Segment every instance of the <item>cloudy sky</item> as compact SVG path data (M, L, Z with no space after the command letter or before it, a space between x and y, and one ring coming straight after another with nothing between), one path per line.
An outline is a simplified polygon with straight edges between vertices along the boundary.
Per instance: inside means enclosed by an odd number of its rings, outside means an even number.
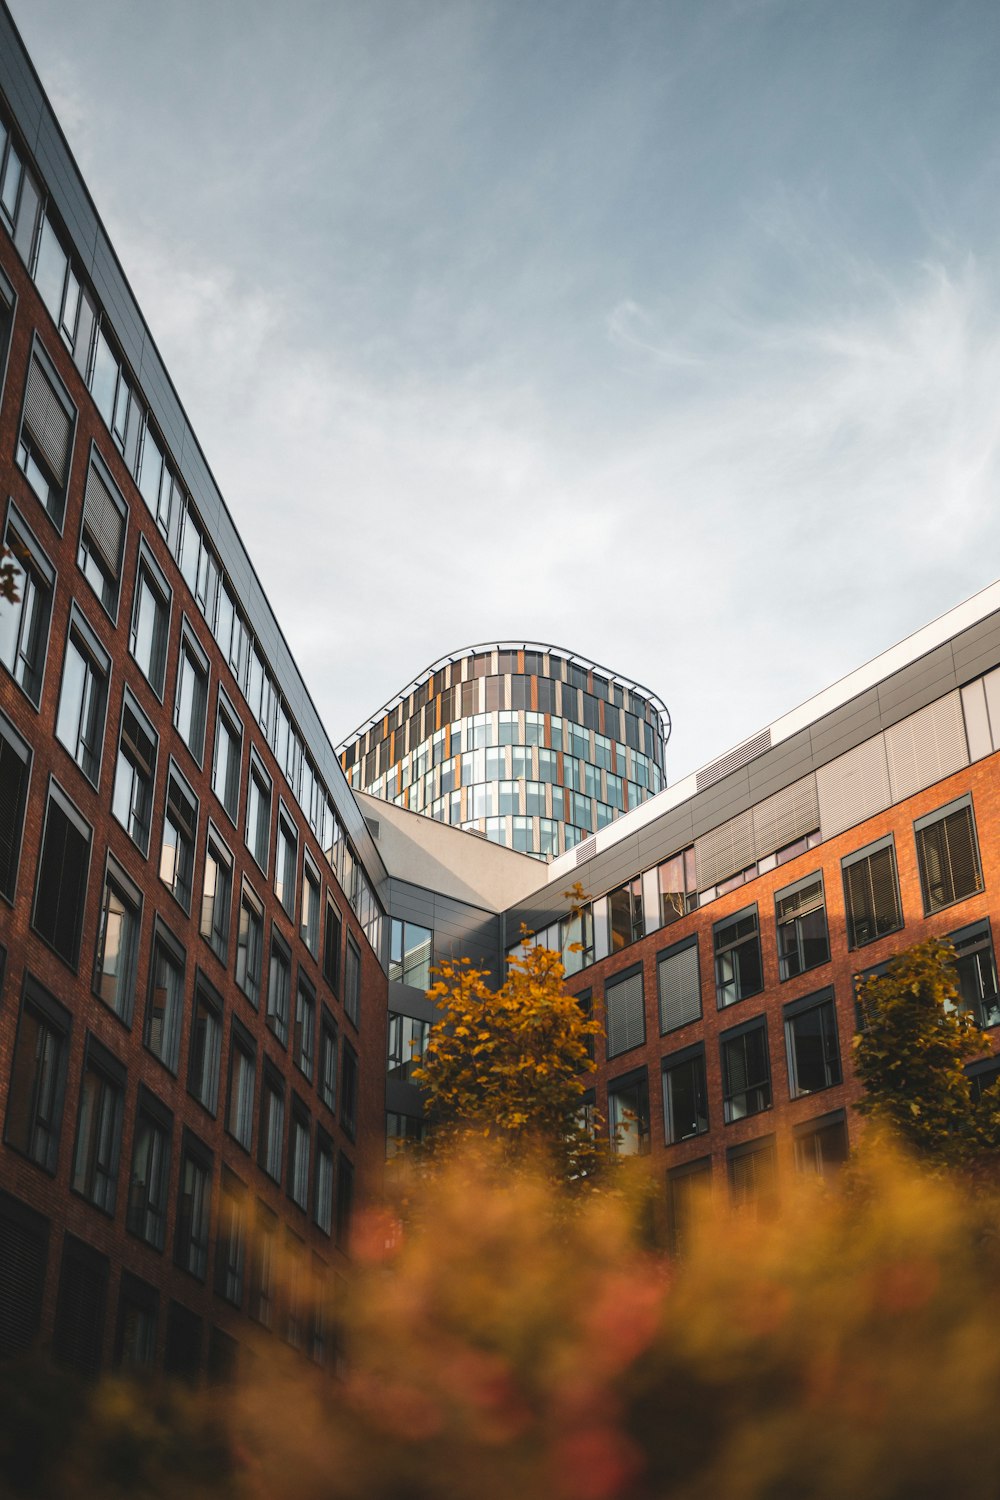
M534 639L566 645L657 690L672 710L671 780L711 758L1000 575L1000 5L988 0L266 0L10 0L12 10L334 742L441 654L482 639Z

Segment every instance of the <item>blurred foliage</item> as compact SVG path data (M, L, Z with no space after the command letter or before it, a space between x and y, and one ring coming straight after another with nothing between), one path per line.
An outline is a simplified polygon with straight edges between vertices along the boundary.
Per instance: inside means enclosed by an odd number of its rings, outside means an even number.
M1 1409L2 1473L10 1495L200 1497L210 1493L242 1500L655 1500L982 1500L1000 1489L989 1437L1000 1397L1000 1195L990 1185L924 1171L881 1145L868 1145L836 1182L786 1178L781 1211L764 1222L715 1198L701 1201L685 1258L673 1261L649 1244L649 1183L630 1169L614 1175L612 1188L582 1196L553 1191L548 1169L511 1168L503 1152L482 1142L411 1186L406 1223L392 1204L361 1217L355 1242L355 1273L336 1315L343 1354L336 1379L298 1360L281 1363L281 1341L271 1338L229 1391L192 1393L111 1383L87 1389L41 1371L6 1381Z
M22 572L14 560L16 554L5 545L0 545L0 602L15 604L19 602L18 579Z
M955 968L955 950L951 942L932 939L913 946L892 957L886 973L858 984L861 1028L854 1038L854 1064L866 1092L857 1109L898 1135L919 1156L944 1166L970 1162L998 1143L996 1090L975 1101L964 1063L992 1051L992 1041L963 1006Z

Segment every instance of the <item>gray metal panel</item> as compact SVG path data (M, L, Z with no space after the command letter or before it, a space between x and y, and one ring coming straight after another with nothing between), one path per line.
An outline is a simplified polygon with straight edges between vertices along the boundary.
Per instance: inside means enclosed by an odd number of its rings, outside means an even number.
M416 1085L402 1080L386 1078L385 1083L385 1106L387 1111L418 1117L422 1115L422 1095Z
M755 861L754 842L753 812L749 809L695 840L698 889L703 890L713 887L724 879L747 867Z
M981 674L1000 663L1000 613L994 613L972 626L953 641L953 658L956 674L961 682L968 681L970 677Z
M754 799L762 795L768 795L813 770L814 766L814 754L809 730L805 729L786 740L747 767L748 784L751 795Z
M810 774L755 805L752 811L755 857L760 858L780 849L819 827L819 808L815 774Z
M884 731L893 802L900 801L968 764L968 754L960 692L955 690Z
M902 669L878 686L879 704L884 722L887 714L897 718L913 711L957 685L951 641L948 641Z
M810 741L814 754L826 758L839 754L877 733L882 726L877 688L872 688L820 720L809 728Z
M89 270L91 266L98 233L97 217L88 195L83 191L75 174L67 170L65 146L52 118L44 114L39 123L35 154L39 168L48 186L50 195L75 242L80 248L84 262Z
M887 763L883 737L878 735L821 768L817 773L821 831L825 840L890 806L891 798Z
M411 986L398 983L390 983L388 987L388 1007L390 1011L432 1022L439 1018L438 1007L428 1000L424 991Z

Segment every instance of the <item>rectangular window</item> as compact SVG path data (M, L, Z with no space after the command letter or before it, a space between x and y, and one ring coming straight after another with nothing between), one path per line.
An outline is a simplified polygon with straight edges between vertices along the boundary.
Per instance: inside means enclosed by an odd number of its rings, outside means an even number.
M109 853L107 861L93 983L94 992L127 1026L131 1026L134 1004L142 901L141 892Z
M608 1083L608 1118L613 1154L624 1156L647 1154L650 1148L650 1124L647 1075L645 1068Z
M29 367L17 453L17 462L36 496L60 531L63 522L75 423L76 411L52 363L36 339Z
M349 1251L353 1212L353 1197L354 1169L352 1164L344 1154L340 1152L336 1185L336 1220L335 1225L337 1246L345 1252Z
M1000 999L998 995L997 972L989 922L984 920L949 935L956 950L955 968L962 1002L973 1014L979 1027L989 1028L1000 1024Z
M251 754L247 804L246 843L255 860L266 875L268 862L271 808L271 782L257 758Z
M718 923L713 927L717 997L717 1005L722 1008L758 993L763 987L762 959L759 936L757 908L755 904Z
M349 936L346 947L344 985L344 1007L346 1016L358 1027L360 1018L360 954L353 940Z
M30 775L31 753L29 746L16 731L4 715L0 711L0 895L14 903ZM0 610L8 610L10 605L2 604Z
M804 997L784 1007L784 1017L790 1096L794 1098L814 1093L841 1083L842 1074L833 991L825 991L817 995Z
M725 1120L728 1124L771 1108L771 1084L765 1019L760 1018L723 1035L720 1041Z
M148 850L157 748L157 737L150 723L127 687L124 691L114 786L112 798L112 812L145 856Z
M62 1117L71 1023L70 1014L29 977L26 981L14 1048L4 1136L6 1143L48 1172L54 1174L57 1166L59 1137Z
M803 1173L812 1173L825 1177L833 1177L847 1159L849 1150L845 1112L840 1110L795 1127L793 1140L796 1171Z
M429 1022L390 1011L388 1031L387 1077L410 1082L413 1068L419 1064L425 1052L430 1030Z
M252 1247L250 1277L249 1315L265 1328L271 1328L273 1324L275 1291L275 1252L278 1222L276 1216L258 1200L255 1230Z
M274 930L272 934L266 1020L268 1025L282 1046L287 1046L290 1009L290 983L291 969L289 952Z
M318 1089L321 1101L333 1112L336 1104L338 1042L337 1027L330 1012L324 1006L321 1013L320 1062Z
M116 1195L122 1119L126 1075L124 1066L88 1033L80 1098L76 1142L71 1182L72 1188L109 1215L114 1215Z
M664 1058L662 1064L665 1137L668 1144L673 1144L696 1137L709 1129L704 1046L700 1045Z
M775 893L775 906L780 979L786 980L827 962L830 957L822 874L817 873Z
M37 933L73 969L77 967L88 877L92 830L54 781L50 782L36 881L32 922Z
M296 884L297 846L297 833L286 812L283 804L280 805L277 823L275 878L275 893L283 908L290 918L294 918Z
M175 727L200 767L203 758L208 694L209 665L207 657L190 630L185 620L181 636L174 715Z
M175 1075L178 1069L183 1001L185 955L183 950L158 921L154 934L144 1034L145 1045Z
M612 1058L645 1042L645 1024L643 979L641 967L606 982L604 999L607 1040L607 1057Z
M210 822L206 850L200 923L200 933L225 965L228 942L232 888L232 856Z
M915 822L914 828L925 916L929 915L984 889L971 797L967 795Z
M324 979L334 993L339 993L340 981L340 961L342 925L340 914L332 899L328 897L327 901L324 940L323 971Z
M130 634L130 652L158 697L162 699L164 687L169 627L171 592L166 580L145 544L141 539L137 577Z
M280 1183L282 1171L282 1155L284 1128L284 1084L280 1076L265 1060L262 1090L258 1160L261 1167L275 1182Z
M345 1041L343 1051L341 1094L341 1123L346 1133L353 1141L356 1131L357 1090L358 1088L358 1058L352 1047Z
M168 772L160 862L160 877L185 911L190 913L197 827L198 805L194 792L172 760Z
M241 895L236 955L235 979L255 1009L259 1006L263 951L263 906L244 879Z
M114 1359L115 1367L133 1374L149 1374L153 1371L156 1355L156 1336L158 1305L159 1298L156 1289L124 1270L121 1275Z
M128 513L125 501L96 449L92 449L86 485L77 563L111 618L116 620L120 590L121 572Z
M216 1249L215 1276L215 1289L218 1295L236 1307L241 1306L243 1300L247 1234L247 1191L245 1185L223 1166L219 1204L219 1222Z
M430 971L432 960L432 930L425 927L393 918L390 924L390 957L388 975L390 982L397 982L413 986L426 991L431 984Z
M15 581L19 597L17 604L4 603L0 613L0 658L35 707L39 706L47 651L52 598L55 574L50 562L36 542L30 529L11 503L3 542L13 554L16 570Z
M97 787L101 763L106 712L110 659L76 605L72 607L55 734L91 783Z
M703 1213L710 1200L712 1179L712 1157L704 1157L669 1170L667 1177L667 1198L670 1250L675 1255L683 1254L689 1244L694 1226Z
M321 884L319 875L308 856L304 854L303 871L302 898L300 916L300 935L305 945L314 957L318 957L319 945L321 896Z
M256 1045L249 1031L234 1017L231 1028L230 1056L226 1116L226 1128L236 1141L248 1152L252 1149L256 1064Z
M736 1209L747 1211L756 1216L767 1215L773 1212L776 1201L776 1155L774 1137L768 1137L731 1148L726 1152L731 1201Z
M849 948L853 949L869 943L903 926L893 841L890 835L842 860Z
M204 1282L207 1271L210 1218L212 1163L212 1152L189 1132L185 1131L180 1173L175 1248L175 1259L178 1266Z
M308 1209L310 1140L309 1114L302 1102L293 1094L289 1140L288 1193L294 1203L304 1211Z
M333 1225L333 1206L334 1166L333 1145L329 1136L321 1130L317 1130L313 1212L314 1221L319 1229L327 1236L331 1236Z
M697 938L691 938L659 954L657 964L658 995L661 1035L701 1018L702 1010Z
M667 926L695 908L697 901L697 881L694 848L690 847L665 861L658 867L657 872L661 926Z
M214 1116L217 1112L221 1053L222 1025L222 998L199 972L195 984L193 1019L190 1039L188 1073L188 1091Z
M213 790L232 821L236 823L238 816L241 776L242 738L242 726L220 687L217 717L212 782Z
M304 976L300 974L298 984L296 1004L294 1058L296 1065L309 1081L313 1079L315 1060L315 1048L316 1012L315 995Z
M141 1084L135 1126L126 1224L129 1231L161 1252L165 1243L172 1126L173 1118L171 1112Z

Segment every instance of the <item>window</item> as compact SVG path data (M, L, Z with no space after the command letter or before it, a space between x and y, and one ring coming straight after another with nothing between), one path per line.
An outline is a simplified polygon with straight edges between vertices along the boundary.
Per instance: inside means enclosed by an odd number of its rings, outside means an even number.
M130 652L158 697L162 699L164 687L169 625L171 592L164 576L146 545L144 540L140 540L140 550L130 635Z
M317 1129L313 1211L314 1221L321 1231L328 1236L332 1234L333 1218L334 1159L332 1141L326 1133Z
M190 1040L188 1074L188 1091L214 1116L217 1112L221 1050L222 1026L222 998L199 971L195 985L193 1021Z
M848 1156L848 1141L845 1111L839 1110L796 1127L793 1136L794 1153L796 1170L801 1173L813 1173L826 1177L835 1175Z
M341 1096L341 1123L345 1131L352 1140L355 1138L358 1078L358 1058L352 1047L345 1041L343 1051Z
M840 1083L842 1076L833 991L824 991L817 995L806 996L784 1007L784 1017L790 1096L794 1098L814 1093Z
M669 1221L669 1247L674 1255L682 1254L689 1245L694 1224L702 1214L710 1199L712 1179L712 1157L703 1157L671 1169L667 1175L667 1202Z
M256 1061L256 1044L251 1034L235 1017L231 1025L230 1055L226 1115L226 1128L236 1141L248 1152L252 1149Z
M158 1305L158 1294L155 1289L123 1269L121 1275L114 1359L115 1366L134 1374L151 1372L154 1366L156 1351L156 1332Z
M200 931L221 961L225 964L228 941L232 887L232 856L210 822L206 850L200 925Z
M185 620L181 638L174 715L174 722L179 734L200 766L203 758L208 692L208 658L194 637Z
M967 795L927 816L917 820L914 826L924 911L928 915L983 890L983 881L971 797Z
M36 931L73 970L77 966L89 868L91 841L91 829L55 782L50 781L41 848L38 862L32 922Z
M344 993L344 1007L347 1017L354 1023L355 1027L359 1026L360 1012L360 954L353 940L349 937L347 942L345 962Z
M236 823L238 815L241 776L242 730L240 722L220 687L218 704L212 780L213 790L232 821Z
M246 843L256 862L266 875L268 860L271 808L271 782L253 752L251 756L247 804Z
M1000 1024L1000 997L998 993L996 966L989 922L984 920L949 935L956 950L955 966L962 1003L972 1011L980 1028L989 1028Z
M249 1315L265 1328L271 1328L273 1323L275 1287L275 1251L278 1221L275 1215L258 1200L255 1229L251 1250L249 1304L248 1309Z
M275 931L272 935L269 976L266 1022L283 1047L287 1045L290 1009L290 981L291 969L289 952Z
M95 994L129 1027L133 1014L142 901L141 893L114 858L108 854L96 955L93 986Z
M5 544L14 555L17 567L16 586L20 597L17 604L4 603L0 613L0 659L37 709L40 700L47 650L52 596L55 578L54 570L15 507L10 504L4 538Z
M647 1076L645 1068L608 1083L608 1113L613 1154L624 1156L648 1154L650 1146L650 1125Z
M180 1174L175 1247L175 1261L181 1267L203 1282L206 1277L209 1239L212 1154L207 1147L189 1132L185 1132Z
M237 983L255 1009L259 1006L263 950L263 907L248 884L244 880L241 895L237 943L235 977Z
M390 925L390 958L388 974L390 982L399 982L425 990L430 986L430 967L432 960L432 931L425 927L392 918Z
M677 1029L699 1018L702 1013L697 939L693 937L664 951L658 956L657 973L660 1025L661 1034Z
M318 956L319 946L321 895L321 884L318 872L307 855L304 855L302 897L300 917L300 933L302 940L313 956Z
M223 1166L219 1205L220 1216L216 1248L215 1289L218 1295L235 1306L242 1306L247 1233L247 1191L245 1185Z
M676 921L697 905L697 881L694 850L692 846L663 862L657 869L660 913L660 926L666 926Z
M349 1250L353 1211L353 1195L354 1169L352 1164L344 1154L340 1153L337 1175L336 1190L336 1212L335 1229L337 1246L346 1252Z
M92 447L85 494L77 563L111 618L116 619L117 614L128 511L123 497L96 449Z
M872 942L902 926L902 914L899 895L893 839L890 835L842 860L849 948L853 949Z
M769 1109L771 1105L771 1085L765 1021L763 1017L723 1034L720 1040L725 1121L729 1123Z
M29 368L16 459L35 494L57 527L61 529L65 510L66 489L69 473L76 411L51 361L36 340Z
M641 966L637 966L623 975L617 975L605 983L605 1022L607 1037L607 1056L611 1058L645 1042L645 1025L643 979Z
M155 732L127 687L124 691L115 779L112 800L112 812L145 856L148 849L157 747Z
M259 1145L259 1166L275 1181L280 1183L282 1171L282 1154L284 1127L284 1084L279 1073L265 1061L262 1091Z
M160 862L160 877L185 911L189 913L191 903L198 804L190 786L171 760L168 774Z
M342 924L340 914L332 899L328 895L326 911L326 920L324 938L323 973L326 982L335 993L339 992L341 937Z
M98 785L103 743L110 659L75 604L71 608L70 627L63 667L63 675L55 734L91 783Z
M63 1239L62 1257L51 1350L56 1363L73 1368L78 1374L93 1378L100 1370L109 1267L108 1258L67 1232Z
M304 1211L308 1208L310 1138L309 1114L303 1103L293 1093L289 1138L288 1193L294 1203Z
M791 978L829 961L829 948L822 874L817 873L777 892L775 898L779 971L781 981Z
M294 1058L296 1065L310 1082L313 1078L315 1059L315 1023L316 1009L314 992L305 977L300 973L298 984L296 1004Z
M662 1059L665 1136L667 1144L674 1144L695 1137L709 1130L704 1046L700 1044Z
M14 903L31 764L31 750L4 715L0 711L0 895ZM0 606L0 611L6 611L11 607L5 603Z
M8 1097L5 1131L5 1142L48 1172L55 1174L62 1116L71 1023L70 1014L30 977L26 981L17 1031Z
M155 929L150 969L149 990L144 1031L145 1046L175 1075L179 1061L185 961L184 951L158 921Z
M388 1040L387 1077L410 1082L413 1068L419 1064L425 1052L430 1030L429 1022L405 1015L389 1012Z
M335 1108L336 1101L338 1038L337 1027L329 1010L324 1006L321 1012L320 1037L320 1066L318 1084L318 1090L321 1100L332 1112Z
M727 1152L727 1162L731 1200L735 1208L747 1211L757 1216L771 1214L776 1202L776 1154L774 1140L772 1136L731 1147Z
M126 1225L128 1230L161 1252L165 1243L172 1121L172 1113L140 1083L134 1137Z
M294 917L297 855L297 833L281 803L278 816L277 827L275 873L275 893L283 908L290 917Z
M757 908L755 904L714 925L713 931L717 996L717 1004L721 1009L759 992L763 986L762 958L759 937Z
M115 1208L123 1105L126 1075L124 1066L89 1034L87 1035L71 1187L97 1207L113 1216Z
M610 934L610 952L616 952L642 937L644 932L642 904L641 877L636 878L610 893L607 899Z

